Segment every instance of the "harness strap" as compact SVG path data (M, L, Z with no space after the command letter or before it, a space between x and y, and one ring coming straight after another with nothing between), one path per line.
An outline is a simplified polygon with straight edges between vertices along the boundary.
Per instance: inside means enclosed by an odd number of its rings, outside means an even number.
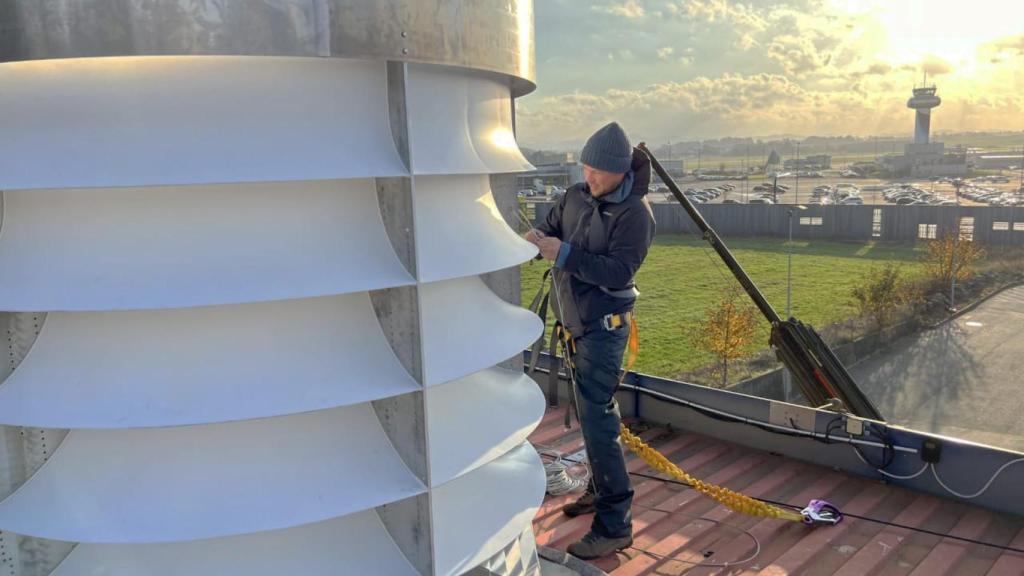
M531 302L529 309L539 316L543 323L546 324L550 294L550 290L545 290L548 283L548 279L551 274L550 268L544 272L538 291ZM535 372L538 361L539 361L540 353L544 346L544 339L545 335L542 330L540 337L531 345L531 356L527 374L531 375ZM554 338L552 338L552 350L554 346ZM552 406L557 406L557 396L555 402ZM555 357L552 351L550 356Z
M577 421L580 422L579 409L577 401L577 394L574 358L576 351L575 341L570 331L565 328L560 322L556 322L552 337L552 345L556 341L562 345L563 355L563 364L565 368L567 377L567 395L569 399L569 405L564 416L564 426L570 429L572 415L575 411ZM549 395L554 394L557 407L557 392L558 376L560 372L557 361L554 368L549 371Z
M549 356L553 362L549 368L548 375L547 398L549 407L557 407L559 404L558 391L560 367L558 361L558 355L559 333L561 329L561 322L556 322L552 330L549 346Z

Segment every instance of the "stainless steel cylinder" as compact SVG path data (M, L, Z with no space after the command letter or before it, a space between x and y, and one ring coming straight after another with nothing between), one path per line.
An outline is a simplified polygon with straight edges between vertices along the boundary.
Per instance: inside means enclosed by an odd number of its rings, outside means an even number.
M49 0L25 0L0 4L0 62L83 57L172 55L222 55L311 56L392 60L449 65L499 73L510 78L515 97L534 90L535 72L532 0Z

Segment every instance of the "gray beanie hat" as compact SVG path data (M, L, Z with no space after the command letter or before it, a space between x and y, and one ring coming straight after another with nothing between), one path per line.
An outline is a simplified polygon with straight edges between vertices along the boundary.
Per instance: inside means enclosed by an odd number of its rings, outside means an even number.
M632 165L632 147L626 134L618 123L612 122L596 131L587 141L582 151L580 158L581 163L603 171L615 173L627 173Z

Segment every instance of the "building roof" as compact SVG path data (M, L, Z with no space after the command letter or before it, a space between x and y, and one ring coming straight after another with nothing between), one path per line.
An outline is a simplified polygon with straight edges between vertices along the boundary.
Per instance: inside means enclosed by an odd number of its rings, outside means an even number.
M825 498L839 507L847 516L839 525L813 528L787 521L748 517L725 508L688 487L666 481L631 454L626 455L636 494L633 506L634 546L615 555L591 563L614 576L641 574L800 574L856 576L872 574L940 575L944 574L1004 576L1024 574L1024 554L948 538L955 536L1024 550L1024 519L890 485L862 477L733 444L719 439L636 420L626 423L679 466L697 477L758 497L803 507L813 498ZM559 511L578 494L556 497L548 496L533 522L538 545L562 549L588 531L591 516L568 518ZM576 421L569 431L563 427L563 408L551 408L530 438L532 443L571 455L584 449Z

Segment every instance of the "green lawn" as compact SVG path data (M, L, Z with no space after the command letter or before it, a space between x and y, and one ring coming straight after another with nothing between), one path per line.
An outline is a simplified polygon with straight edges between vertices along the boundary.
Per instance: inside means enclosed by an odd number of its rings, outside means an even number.
M637 305L640 330L641 350L635 369L641 372L671 378L709 363L713 359L691 347L689 337L698 327L707 310L727 289L740 287L716 254L703 242L691 237L662 235L658 237L636 280L642 293ZM827 241L793 241L793 316L818 328L849 317L854 313L849 289L872 268L891 261L903 264L906 272L914 275L919 271L918 254L913 245L878 243L850 243ZM777 239L746 238L727 241L737 259L781 316L785 308L787 268L786 241ZM546 262L536 261L522 266L523 299L527 305L535 293ZM764 322L751 353L767 346L768 326Z

